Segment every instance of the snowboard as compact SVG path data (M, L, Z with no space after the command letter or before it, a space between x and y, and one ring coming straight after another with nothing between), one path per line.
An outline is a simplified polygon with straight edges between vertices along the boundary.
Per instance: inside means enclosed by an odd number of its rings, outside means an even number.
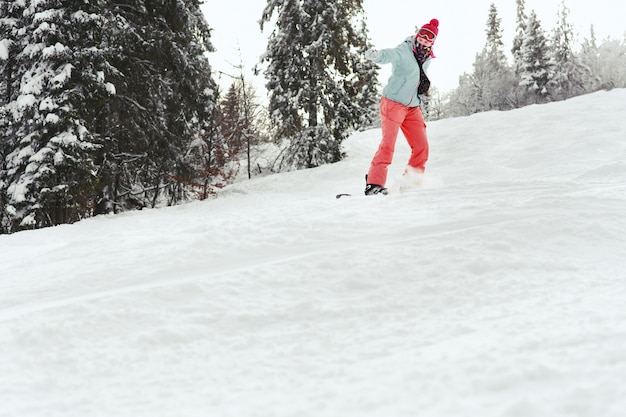
M353 195L349 193L338 193L340 194L336 194L336 199L339 199L343 197L350 197ZM379 195L388 195L390 190L386 189L385 190L377 194L372 194L374 195L366 196L369 197Z
M378 194L384 195L395 194L400 194L416 190L419 190L423 188L423 172L416 169L407 168L402 176L394 182L393 181L391 186L386 188ZM349 197L353 195L349 193L340 193L335 195L337 199L344 197ZM364 178L367 184L367 174Z

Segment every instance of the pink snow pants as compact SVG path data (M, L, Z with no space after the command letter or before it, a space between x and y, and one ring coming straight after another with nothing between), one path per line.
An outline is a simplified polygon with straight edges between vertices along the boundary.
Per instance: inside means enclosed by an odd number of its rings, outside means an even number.
M382 140L369 168L367 183L385 186L388 168L392 161L399 129L401 129L411 149L411 155L407 166L424 171L429 152L426 130L426 125L423 118L421 107L408 107L402 104L383 97L380 106L382 136Z

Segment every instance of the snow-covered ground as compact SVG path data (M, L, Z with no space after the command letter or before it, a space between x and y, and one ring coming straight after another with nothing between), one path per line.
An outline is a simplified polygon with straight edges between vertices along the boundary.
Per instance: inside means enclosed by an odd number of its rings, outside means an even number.
M362 197L363 177L380 138L377 130L357 133L346 143L347 160L320 168L265 177L228 187L217 199L170 208L98 217L72 225L0 236L0 417L318 417L496 417L549 416L623 417L626 413L626 90L620 89L507 112L492 112L429 123L431 154L423 189L386 196ZM389 181L398 180L409 154L401 135ZM355 193L351 198L334 199L338 192Z

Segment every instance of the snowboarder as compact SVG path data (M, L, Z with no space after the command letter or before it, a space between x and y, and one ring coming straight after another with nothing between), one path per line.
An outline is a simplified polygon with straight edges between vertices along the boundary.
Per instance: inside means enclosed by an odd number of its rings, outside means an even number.
M392 63L392 74L383 90L380 106L382 139L378 149L372 160L366 179L365 195L386 194L387 190L385 187L388 168L392 161L398 130L401 129L411 149L411 154L405 173L405 178L419 186L428 156L428 146L426 127L421 109L422 100L420 95L427 94L430 84L426 71L433 56L432 48L438 34L438 19L433 19L420 28L415 35L409 37L395 48L377 50L372 48L366 52L366 57L378 64Z

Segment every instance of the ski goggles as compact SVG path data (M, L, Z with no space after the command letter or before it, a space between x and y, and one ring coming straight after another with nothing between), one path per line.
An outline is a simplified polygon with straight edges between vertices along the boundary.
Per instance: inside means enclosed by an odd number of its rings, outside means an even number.
M430 30L425 28L420 28L415 37L429 43L430 44L434 43L435 40L437 36L431 31Z

